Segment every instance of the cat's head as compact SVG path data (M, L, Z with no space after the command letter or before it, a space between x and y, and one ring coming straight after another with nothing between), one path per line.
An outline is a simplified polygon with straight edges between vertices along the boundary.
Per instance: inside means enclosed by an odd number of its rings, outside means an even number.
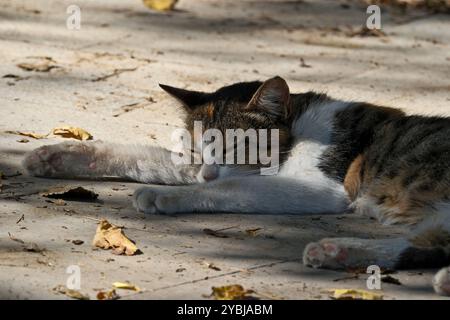
M263 82L243 82L223 87L212 93L185 90L164 85L159 86L179 101L187 112L186 127L192 138L192 150L202 154L203 164L196 178L201 182L208 181L229 176L238 176L262 173L261 168L271 167L273 170L262 174L276 173L280 162L286 155L290 141L290 133L287 121L290 110L290 94L286 81L279 77L275 77ZM216 138L219 133L223 138ZM224 147L219 149L220 143ZM268 157L272 160L269 164Z

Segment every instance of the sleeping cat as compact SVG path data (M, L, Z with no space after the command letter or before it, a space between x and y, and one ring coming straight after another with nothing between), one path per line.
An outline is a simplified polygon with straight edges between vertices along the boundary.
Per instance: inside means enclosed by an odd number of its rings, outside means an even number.
M170 151L159 147L118 145L100 142L66 143L40 147L26 156L24 166L34 176L63 178L116 176L154 185L139 188L134 194L133 203L137 210L144 213L223 212L287 214L340 213L349 211L373 217L383 224L400 224L412 231L408 237L385 239L331 238L307 245L303 254L303 262L311 267L337 269L377 265L383 268L400 269L445 267L450 261L450 118L440 117L406 116L401 110L364 103L335 100L323 94L314 93L290 94L288 86L282 78L276 77L263 82L239 83L222 88L212 93L195 92L162 85L164 90L180 101L187 113L186 128L193 133L195 121L201 121L204 130L214 128L223 132L227 129L279 129L278 149L268 145L269 150L280 153L281 164L276 175L266 176L259 175L260 164L174 164ZM444 268L436 275L434 285L437 293L450 295L450 270ZM201 137L194 137L193 150L198 150L203 142Z

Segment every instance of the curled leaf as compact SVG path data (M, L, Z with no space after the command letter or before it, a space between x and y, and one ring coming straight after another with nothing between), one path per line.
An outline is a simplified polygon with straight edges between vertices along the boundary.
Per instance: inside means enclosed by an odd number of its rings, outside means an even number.
M126 282L114 282L112 286L118 289L130 290L139 292L140 290L140 288L130 283Z
M111 289L113 290L105 291L99 291L97 294L97 299L100 300L115 300L120 298L120 296L116 293L115 289Z
M73 138L79 140L89 140L93 138L93 137L90 133L83 129L76 127L68 126L64 126L62 127L58 127L53 129L52 132L54 135L58 135L61 136L65 138Z
M222 238L228 238L228 235L222 233L218 231L207 228L205 228L204 230L203 228L203 232L208 235L215 237Z
M263 229L261 228L254 228L250 229L246 229L245 232L249 235L254 237L257 236L258 232Z
M74 299L81 300L88 300L90 299L89 295L82 294L82 293L76 290L70 289L67 288L67 287L60 285L56 287L53 290L59 293L64 294L69 297Z
M149 8L158 11L164 11L173 10L178 0L143 0L144 5Z
M49 134L43 135L44 134L39 134L31 132L13 131L5 131L5 133L12 134L14 134L29 137L36 139L43 139L47 137L48 135Z
M112 249L114 254L120 255L123 254L130 256L135 254L139 252L139 250L135 244L129 239L125 235L120 227L113 225L106 220L102 220L99 224L97 228L95 236L93 240L93 246L98 247L104 249Z
M369 291L356 289L332 289L334 290L330 290L332 294L331 297L332 299L341 300L381 300L383 299L383 295Z
M41 196L49 198L57 199L61 199L70 201L73 200L92 201L98 199L98 194L93 191L84 188L79 186L65 186L63 187L58 187L50 189L48 191L40 193Z
M245 290L242 285L234 284L236 285L231 285L219 287L212 287L212 296L217 300L249 300L258 299L250 295L251 294L255 292L252 290Z
M55 63L55 61L50 57L29 57L28 59L29 61L17 64L17 68L18 67L26 71L44 72L48 72L53 69L58 67Z

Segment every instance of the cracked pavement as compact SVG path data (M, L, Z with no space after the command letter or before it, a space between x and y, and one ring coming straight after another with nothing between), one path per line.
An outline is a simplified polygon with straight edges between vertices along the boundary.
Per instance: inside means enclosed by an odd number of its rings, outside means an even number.
M326 290L334 288L365 288L367 275L311 269L301 265L301 253L306 243L330 236L395 237L404 231L395 227L383 227L368 219L350 215L318 216L212 214L164 216L142 216L131 208L130 196L139 184L114 181L73 181L42 179L27 176L19 164L25 153L41 145L62 142L62 138L53 137L37 140L10 134L5 131L28 131L44 134L61 124L85 128L98 140L171 146L170 133L182 125L182 112L178 106L158 88L158 82L198 90L212 90L229 83L282 76L288 81L292 92L312 90L323 91L342 99L359 100L398 107L409 113L450 115L450 20L447 15L412 11L402 14L393 9L383 9L383 37L360 37L357 31L366 19L365 6L356 1L282 1L180 0L176 11L165 13L150 12L139 0L77 1L82 13L81 31L66 29L66 9L73 1L49 0L36 1L0 0L0 170L6 177L1 180L0 203L0 299L68 299L52 289L67 282L67 266L78 265L81 271L81 291L94 299L98 290L108 290L115 281L128 281L144 289L138 293L120 290L122 299L208 299L212 286L239 283L266 299L329 299ZM382 283L384 299L443 299L434 294L430 282L435 270L415 270L395 273L402 285ZM102 217L125 228L125 232L144 253L134 256L118 256L91 246L97 223ZM99 201L93 203L69 201L63 206L47 202L39 193L54 187L69 185L82 185L99 193ZM45 72L27 71L16 65L36 60L48 62L52 67ZM24 251L22 244L11 240L10 235L46 249L42 253ZM204 233L205 228L221 231L227 238L219 238ZM221 270L209 269L211 262ZM84 241L81 245L73 244L73 240ZM246 231L261 228L256 232Z

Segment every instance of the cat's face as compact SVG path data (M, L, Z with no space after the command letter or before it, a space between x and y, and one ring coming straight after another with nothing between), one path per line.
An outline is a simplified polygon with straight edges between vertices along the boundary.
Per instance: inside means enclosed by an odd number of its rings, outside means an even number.
M186 90L160 85L164 90L179 100L187 110L186 127L192 138L192 150L202 155L203 164L196 178L201 182L209 181L230 176L238 176L262 173L261 168L272 168L272 174L276 173L279 165L286 155L290 144L290 133L286 121L289 111L289 90L285 81L278 76L263 83L257 82L238 83L230 86L224 87L212 93L206 93Z

